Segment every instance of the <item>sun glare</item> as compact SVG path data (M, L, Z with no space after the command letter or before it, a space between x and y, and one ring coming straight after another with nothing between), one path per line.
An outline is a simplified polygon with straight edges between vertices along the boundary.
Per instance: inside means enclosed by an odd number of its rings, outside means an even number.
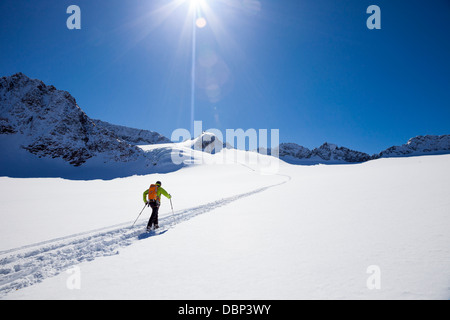
M204 0L190 0L190 3L194 5L201 5L202 2L204 2Z
M200 10L204 8L206 4L205 0L188 0L190 4L191 8L193 8L195 10Z
M207 22L205 18L201 17L197 19L196 22L196 26L201 29L202 28L204 28L207 24Z
M190 1L191 11L193 12L194 16L195 25L200 29L204 28L207 24L207 20L204 16L205 11L207 11L207 4L205 0L188 0Z
M139 23L134 22L133 27L144 24L144 21L150 24L150 28L139 28L141 35L139 41L143 39L159 26L168 27L167 21L177 19L184 17L184 24L182 25L177 52L177 56L175 60L183 61L186 57L190 56L191 60L190 71L191 69L190 116L191 132L193 135L193 126L196 114L195 111L198 90L204 99L205 97L214 104L222 98L228 80L229 70L225 63L221 60L212 52L213 58L206 56L204 52L199 52L200 58L197 54L197 48L200 43L202 48L209 47L209 36L213 35L219 46L228 48L236 46L234 39L227 34L226 29L220 18L219 3L230 5L232 0L215 1L203 0L165 0L166 4L158 7L154 7L153 11L149 12L139 20ZM239 3L247 4L259 0L238 0ZM231 6L232 9L241 8L241 6ZM207 32L199 30L207 28Z

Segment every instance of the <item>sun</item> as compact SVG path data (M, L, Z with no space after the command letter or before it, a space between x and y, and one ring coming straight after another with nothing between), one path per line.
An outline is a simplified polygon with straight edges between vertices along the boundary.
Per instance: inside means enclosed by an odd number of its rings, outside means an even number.
M205 3L205 0L189 0L190 3L195 6L200 6Z
M206 13L204 12L208 10L208 5L205 0L187 0L190 4L190 10L191 12L194 16L195 25L200 29L204 28L207 24L207 21L204 15Z
M195 11L203 10L207 5L206 0L185 0L188 1L190 4L191 10L197 10Z

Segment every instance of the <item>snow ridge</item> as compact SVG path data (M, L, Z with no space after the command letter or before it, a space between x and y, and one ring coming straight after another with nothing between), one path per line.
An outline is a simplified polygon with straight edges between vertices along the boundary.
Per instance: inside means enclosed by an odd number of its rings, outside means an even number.
M96 125L104 128L113 133L120 139L126 142L131 145L143 145L158 144L171 143L171 140L160 134L156 132L152 131L132 128L124 126L111 124L107 122L99 120L93 119L92 120Z

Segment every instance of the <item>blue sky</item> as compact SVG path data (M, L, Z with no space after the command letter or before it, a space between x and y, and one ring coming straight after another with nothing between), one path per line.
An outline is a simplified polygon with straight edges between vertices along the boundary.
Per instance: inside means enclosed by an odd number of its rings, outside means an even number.
M326 141L372 154L391 146L404 143L413 136L428 134L450 134L450 2L446 0L420 1L378 0L281 0L205 0L200 15L207 20L205 28L196 28L196 43L195 120L202 120L204 129L280 129L280 142L294 142L310 148L319 146ZM85 112L91 117L118 124L156 131L170 137L173 130L180 128L191 129L191 82L193 31L189 1L151 0L51 0L28 1L22 0L1 0L0 5L0 77L21 72L71 93ZM67 7L73 3L81 8L81 30L67 30ZM366 8L373 3L381 8L381 30L368 30Z

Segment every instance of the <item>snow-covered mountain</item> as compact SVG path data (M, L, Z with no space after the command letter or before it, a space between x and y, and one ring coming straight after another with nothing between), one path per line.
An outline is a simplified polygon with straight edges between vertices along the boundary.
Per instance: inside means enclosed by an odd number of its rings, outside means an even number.
M85 167L88 162L91 166L93 172L95 166L110 164L131 174L137 174L149 172L149 167L154 167L157 159L136 146L132 142L150 142L154 143L167 142L168 139L156 133L111 125L107 123L90 119L77 104L76 100L67 91L57 90L53 85L46 85L42 81L31 79L21 73L12 76L0 78L0 140L3 152L0 161L2 165L0 175L10 175L15 176L20 168L30 173L30 166L46 172L45 176L54 171L54 176L62 172L55 169L63 167ZM34 172L32 176L40 176L40 172Z
M311 150L295 143L282 143L279 147L279 157L289 163L302 164L314 164L323 163L327 164L340 163L359 163L380 158L415 156L425 155L446 154L450 153L450 135L427 135L425 136L418 136L410 139L406 144L399 146L394 146L371 156L369 154L349 149L345 147L339 147L335 144L325 143L318 148Z
M91 120L79 107L70 94L22 75L0 78L0 190L0 242L0 299L115 299L179 300L200 299L234 300L314 299L449 299L450 247L448 191L450 187L449 155L415 158L408 155L449 153L449 136L414 137L406 145L390 148L374 156L327 143L311 150L292 143L280 145L278 172L268 174L263 161L246 165L238 155L251 155L248 151L230 149L213 133L203 132L199 137L178 143L134 145L133 130ZM163 196L159 219L160 229L151 233L143 233L152 210L143 208L142 194L152 182L159 180L172 196L171 202ZM176 172L171 157L174 151L195 164ZM300 166L288 164L288 160L294 163L344 163L367 162L359 165ZM194 165L204 160L217 160L227 152L239 161L211 161L206 165ZM90 177L85 181L73 181L59 177ZM92 178L125 177L102 182ZM400 158L366 160L393 156ZM227 149L216 155L221 146ZM157 278L147 275L158 272Z
M221 151L225 148L231 149L232 147L230 144L222 141L214 133L205 131L199 136L195 138L190 141L191 148L196 150L201 151L212 154L215 154Z
M445 154L450 153L450 135L427 135L425 136L418 136L410 139L407 143L400 146L394 146L387 149L383 151L378 154L373 156L373 158L384 158L393 157L414 156L426 155L439 154Z
M69 93L37 80L31 79L20 72L12 76L0 78L0 145L4 151L0 155L0 176L30 177L103 178L110 178L155 172L167 172L179 169L180 165L172 163L171 153L175 149L186 153L186 148L211 154L216 154L224 148L233 148L211 132L203 132L200 136L178 145L172 144L170 140L156 132L125 127L89 118ZM420 136L410 139L406 145L392 147L372 156L365 153L328 143L312 150L294 143L282 143L279 147L279 155L282 160L295 164L332 164L359 163L378 158L450 153L450 134L441 136Z
M335 144L325 143L321 146L312 150L309 149L294 143L282 143L279 147L279 155L282 160L291 163L306 164L329 163L353 163L364 162L370 160L371 156L365 153L353 150L343 147L339 147Z

